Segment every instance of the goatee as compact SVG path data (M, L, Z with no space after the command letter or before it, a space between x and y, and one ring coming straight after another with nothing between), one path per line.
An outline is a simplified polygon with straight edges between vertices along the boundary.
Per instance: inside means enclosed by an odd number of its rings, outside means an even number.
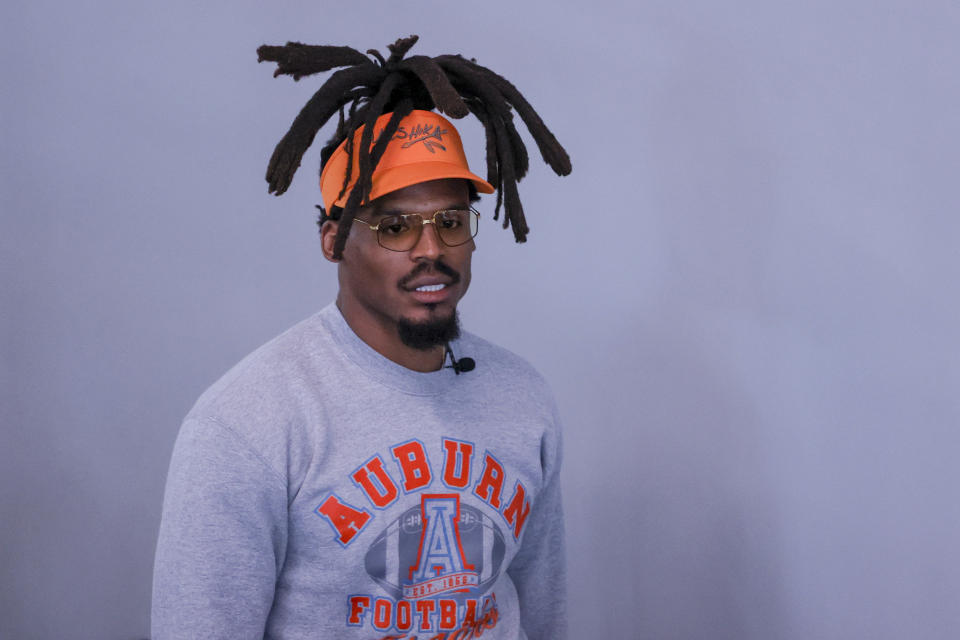
M414 322L401 318L397 325L399 336L404 345L419 350L428 350L456 339L460 336L460 330L458 314L455 310L450 316L422 322Z

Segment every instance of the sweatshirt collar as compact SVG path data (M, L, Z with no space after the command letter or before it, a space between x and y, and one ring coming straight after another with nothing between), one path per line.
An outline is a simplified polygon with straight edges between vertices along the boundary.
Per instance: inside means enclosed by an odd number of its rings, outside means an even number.
M360 338L348 324L336 304L332 302L321 310L318 315L325 328L329 331L335 345L347 359L360 368L366 375L382 385L413 395L437 395L451 390L451 385L455 384L456 375L453 370L445 367L435 372L418 372L396 363L377 352ZM456 353L457 341L450 344Z

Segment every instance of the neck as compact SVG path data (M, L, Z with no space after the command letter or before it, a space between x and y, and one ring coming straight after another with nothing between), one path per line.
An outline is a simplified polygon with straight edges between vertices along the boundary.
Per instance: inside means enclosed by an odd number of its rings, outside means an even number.
M388 321L377 322L363 314L356 311L344 296L338 295L336 302L337 306L351 330L370 347L386 358L400 365L417 372L432 372L441 369L446 358L446 348L443 344L426 350L413 348L403 343L400 339L396 325Z

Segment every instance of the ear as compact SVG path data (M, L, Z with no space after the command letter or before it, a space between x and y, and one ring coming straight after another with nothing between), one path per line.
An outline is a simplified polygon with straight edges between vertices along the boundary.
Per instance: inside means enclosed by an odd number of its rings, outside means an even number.
M336 235L339 227L339 221L328 220L321 226L321 245L323 254L326 259L332 262L339 263L339 259L334 258L333 253Z

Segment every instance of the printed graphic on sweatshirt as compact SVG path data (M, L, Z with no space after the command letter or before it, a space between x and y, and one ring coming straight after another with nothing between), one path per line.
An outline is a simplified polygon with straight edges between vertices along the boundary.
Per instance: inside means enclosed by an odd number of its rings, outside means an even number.
M449 637L470 638L495 625L498 617L495 594L490 591L503 570L509 536L519 542L531 507L531 498L523 483L514 478L510 494L507 469L489 450L479 456L473 443L442 438L443 465L433 466L422 443L414 439L389 447L390 459L377 452L348 475L354 489L348 498L331 492L315 510L334 531L336 541L345 548L365 539L364 570L371 580L372 592L347 595L346 626L369 627L380 632L395 631L401 634L388 637L405 638L407 634L457 632ZM379 515L404 497L416 494L419 501L381 528L374 524Z
M498 577L505 553L505 539L497 523L474 507L460 504L459 494L424 494L421 498L421 506L410 508L378 535L366 552L365 567L367 572L391 597L412 600L440 595L461 599L464 594L485 592Z

